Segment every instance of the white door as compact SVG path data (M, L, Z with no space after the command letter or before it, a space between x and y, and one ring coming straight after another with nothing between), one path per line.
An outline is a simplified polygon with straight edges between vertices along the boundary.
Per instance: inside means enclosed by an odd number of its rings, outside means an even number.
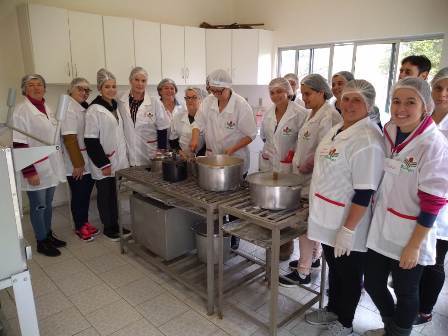
M232 31L232 80L233 84L237 84L250 85L257 84L258 60L258 50L259 34L258 30L252 29L236 29Z
M134 54L133 21L129 18L103 16L104 39L105 45L105 50L106 68L116 76L118 85L129 85L129 73L135 65Z
M229 29L206 29L206 70L207 74L215 70L220 69L226 70L231 75L232 59L231 61L232 53L231 49L232 47L232 31Z
M68 15L66 9L36 5L29 5L29 16L33 58L34 66L34 72L42 75L48 83L69 83L72 77L69 38Z
M161 69L161 53L160 30L160 24L146 21L134 20L134 30L135 52L135 64L144 68L149 74L149 84L153 85L157 85L162 78Z
M92 84L96 83L96 72L101 68L105 67L104 43L103 34L102 18L100 15L70 11L69 14L70 39L72 60L72 67L73 77L84 77Z
M161 39L162 61L162 76L165 78L169 78L173 80L178 84L185 84L184 48L184 27L180 26L169 25L161 24Z
M195 85L204 85L206 77L206 63L205 40L205 29L192 27L185 27L185 64L186 80L186 84Z

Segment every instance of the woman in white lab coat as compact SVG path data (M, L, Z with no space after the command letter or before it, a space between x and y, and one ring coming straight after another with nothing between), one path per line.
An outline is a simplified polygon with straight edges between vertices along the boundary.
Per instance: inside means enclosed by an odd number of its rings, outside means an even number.
M310 189L310 204L307 235L309 239L322 243L324 254L329 267L329 299L327 307L306 315L306 320L312 324L328 325L328 329L320 335L344 336L353 334L352 324L361 293L366 254L366 242L371 216L371 199L381 180L384 162L384 143L381 132L368 116L368 112L374 104L375 90L371 84L364 80L353 80L348 83L344 89L341 103L343 122L336 125L325 135L317 148L313 173Z
M306 120L299 132L295 153L293 160L293 172L301 177L303 185L302 188L302 197L308 198L309 187L313 170L316 148L321 140L331 128L342 120L341 116L328 101L333 96L326 80L321 76L317 74L311 74L302 79L301 86L302 96L305 102L305 107L310 110ZM288 277L302 284L307 284L311 282L310 267L320 267L321 248L320 243L309 240L306 235L299 236L300 259L291 261L289 265L292 270ZM281 281L282 286L291 286L289 282L285 281Z
M157 87L158 95L159 93L161 103L168 118L171 123L175 114L179 111L182 111L184 107L176 98L176 94L178 93L178 89L176 83L172 80L168 78L163 78L159 83ZM168 132L169 134L169 129Z
M448 207L444 206L440 211L437 217L435 224L437 231L436 254L436 264L425 266L423 272L420 284L420 306L418 318L414 321L414 325L419 325L428 322L432 320L432 312L433 308L436 303L445 281L445 271L444 269L445 259L448 249ZM432 90L432 97L435 104L435 108L432 114L432 118L437 125L439 130L448 139L448 67L444 67L436 74L431 82Z
M192 87L188 87L185 91L185 95L186 109L177 113L173 116L173 121L171 125L170 140L170 147L171 149L180 151L184 156L189 157L190 155L190 145L194 120L196 114L199 108L203 98L207 95L200 88ZM204 136L201 134L199 143L195 155L200 156L205 156L205 145Z
M341 99L343 90L346 84L350 81L354 79L354 77L352 73L348 71L340 71L332 76L331 87L332 92L334 96L336 99L334 102L334 106L336 110L340 113L342 113L340 105L341 103Z
M290 100L294 102L303 107L305 107L305 105L304 101L300 98L299 89L299 78L296 74L292 73L287 73L283 78L287 79L291 86L293 93L293 94L290 98Z
M405 78L396 83L392 91L391 120L384 128L386 147L386 155L383 178L378 194L375 198L375 208L367 242L368 249L364 284L367 291L380 312L385 326L384 330L370 332L365 334L410 335L412 331L412 326L419 310L419 285L424 266L434 264L436 253L436 229L431 229L439 212L446 203L446 195L448 191L448 143L433 121L430 115L433 110L434 105L428 83L420 78ZM387 286L387 280L390 273L392 274L396 303Z
M135 67L131 72L129 77L130 89L119 98L118 107L121 117L123 121L124 133L126 140L128 158L130 166L135 166L148 165L158 150L167 150L168 130L170 126L170 122L164 110L160 101L156 98L150 97L146 89L148 82L148 73L142 67Z
M23 169L20 175L21 188L26 192L29 199L30 209L30 218L37 242L37 252L51 257L60 255L58 248L66 246L65 242L56 238L52 232L52 202L56 186L61 182L66 182L62 156L59 150ZM37 74L23 76L21 85L24 101L17 105L13 113L13 124L15 128L49 143L54 141L56 129L56 122L53 112L45 102L46 83L43 77ZM20 132L13 131L13 148L24 148L45 146L46 145Z
M74 78L70 84L68 91L70 98L69 103L65 117L61 124L61 133L63 140L63 148L67 179L70 188L71 196L70 206L73 219L75 226L75 232L82 241L92 241L99 232L99 230L89 223L88 217L91 193L95 182L91 177L89 161L84 142L85 118L88 98L90 93L89 82L83 78Z
M232 82L228 73L223 70L216 70L209 75L210 90L213 94L206 97L203 101L195 118L190 146L192 152L196 151L199 145L200 132L204 132L206 145L206 155L224 154L233 155L240 157L244 160L243 175L247 174L249 167L249 151L248 146L256 136L257 130L252 110L250 106L245 99L234 92L231 87Z
M97 202L100 218L104 226L103 234L113 241L119 241L117 193L115 175L115 171L129 167L126 152L126 145L123 128L123 122L119 112L117 111L118 105L115 99L117 92L115 76L105 69L100 69L97 73L97 87L100 94L93 100L86 113L86 124L84 138L87 151L91 164L91 171L92 177L96 182L97 192Z
M259 162L259 171L271 171L273 170L288 173L292 172L292 161L297 141L297 136L308 114L306 110L289 99L293 94L292 88L286 79L280 77L272 80L269 85L269 91L271 99L274 104L265 114L263 120L260 131L260 135L264 143Z

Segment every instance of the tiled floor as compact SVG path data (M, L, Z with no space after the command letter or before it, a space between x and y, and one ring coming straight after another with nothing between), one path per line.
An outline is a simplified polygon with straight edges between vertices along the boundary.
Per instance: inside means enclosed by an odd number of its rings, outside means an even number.
M57 234L68 242L67 248L62 248L62 256L55 258L48 258L35 253L30 266L40 328L41 336L93 336L102 335L125 336L183 336L268 335L262 329L236 311L228 307L224 311L224 319L220 320L215 316L207 316L204 303L193 293L154 268L144 267L140 259L132 255L120 255L117 243L110 242L100 235L95 241L88 243L81 242L71 231L68 207L59 207L54 210L53 229ZM261 318L267 318L268 307L266 303L269 297L263 282L256 282L233 296L234 301L252 310ZM432 324L415 329L412 335L446 335L448 328L448 285L446 284L435 308L434 320ZM363 293L356 315L354 326L356 333L381 326L379 314L367 294ZM7 335L20 335L12 290L0 290L1 312L7 321ZM304 322L302 318L298 318L286 324L280 331L281 336L318 335L321 330ZM301 288L291 289L281 288L281 292L287 296L280 301L282 311L290 311L298 306L292 299L304 302L311 296ZM35 245L29 220L25 217L23 225L26 237L31 244ZM247 243L241 247L262 257L263 253ZM95 224L99 224L98 215L92 202L91 221ZM129 211L127 202L122 204L125 220L129 221ZM313 277L312 287L316 288L320 280L318 271ZM281 265L286 270L287 262Z

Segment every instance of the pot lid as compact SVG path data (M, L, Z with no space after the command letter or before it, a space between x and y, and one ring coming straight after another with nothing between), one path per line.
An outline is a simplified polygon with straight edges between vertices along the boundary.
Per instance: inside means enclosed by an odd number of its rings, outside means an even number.
M288 187L299 186L301 183L301 179L298 175L294 174L284 173L277 173L277 179L274 179L274 173L271 171L267 172L258 172L248 175L246 179L249 183L258 185L269 186L279 186Z
M244 161L240 158L235 156L231 156L223 154L219 154L219 155L197 157L196 160L197 163L203 165L213 167L235 166L239 165L243 165Z

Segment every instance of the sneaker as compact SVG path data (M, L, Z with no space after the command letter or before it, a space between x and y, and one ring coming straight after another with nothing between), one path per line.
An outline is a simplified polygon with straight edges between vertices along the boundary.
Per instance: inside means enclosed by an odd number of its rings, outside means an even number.
M305 315L305 319L309 324L316 325L327 325L337 321L338 318L336 314L327 310L327 306L326 308L319 309L313 312L309 313Z
M320 258L318 259L313 262L312 261L311 268L319 268L321 266L321 262Z
M302 284L308 284L311 282L311 278L310 274L306 275L304 275L300 274L297 270L294 270L294 271L287 275L285 277L290 280ZM279 285L283 287L294 287L298 285L285 279L280 277L279 280Z
M94 238L89 229L87 226L88 225L83 225L80 229L75 231L75 232L79 237L82 240L87 242L90 241L94 240Z
M294 260L289 263L289 268L292 270L296 270L298 266L298 260ZM311 265L311 268L319 268L321 265L320 259L316 259Z
M61 253L52 243L48 238L46 239L41 241L37 241L37 252L46 256L51 257L55 257L60 255Z
M54 247L59 248L64 247L68 244L66 242L59 239L55 237L54 233L51 231L50 231L47 238L52 244Z
M415 319L413 323L414 326L427 324L428 323L432 321L432 314L427 314L419 313Z
M112 232L108 233L104 232L103 234L110 240L116 242L120 241L120 236L118 232Z
M99 234L100 232L99 230L88 222L86 222L84 226L85 226L92 236L95 236Z
M384 328L381 328L377 329L369 330L363 333L362 336L382 336L386 335L385 330Z
M326 330L320 335L323 336L346 336L353 335L353 328L349 328L345 327L338 321L334 323L329 325L327 330Z

